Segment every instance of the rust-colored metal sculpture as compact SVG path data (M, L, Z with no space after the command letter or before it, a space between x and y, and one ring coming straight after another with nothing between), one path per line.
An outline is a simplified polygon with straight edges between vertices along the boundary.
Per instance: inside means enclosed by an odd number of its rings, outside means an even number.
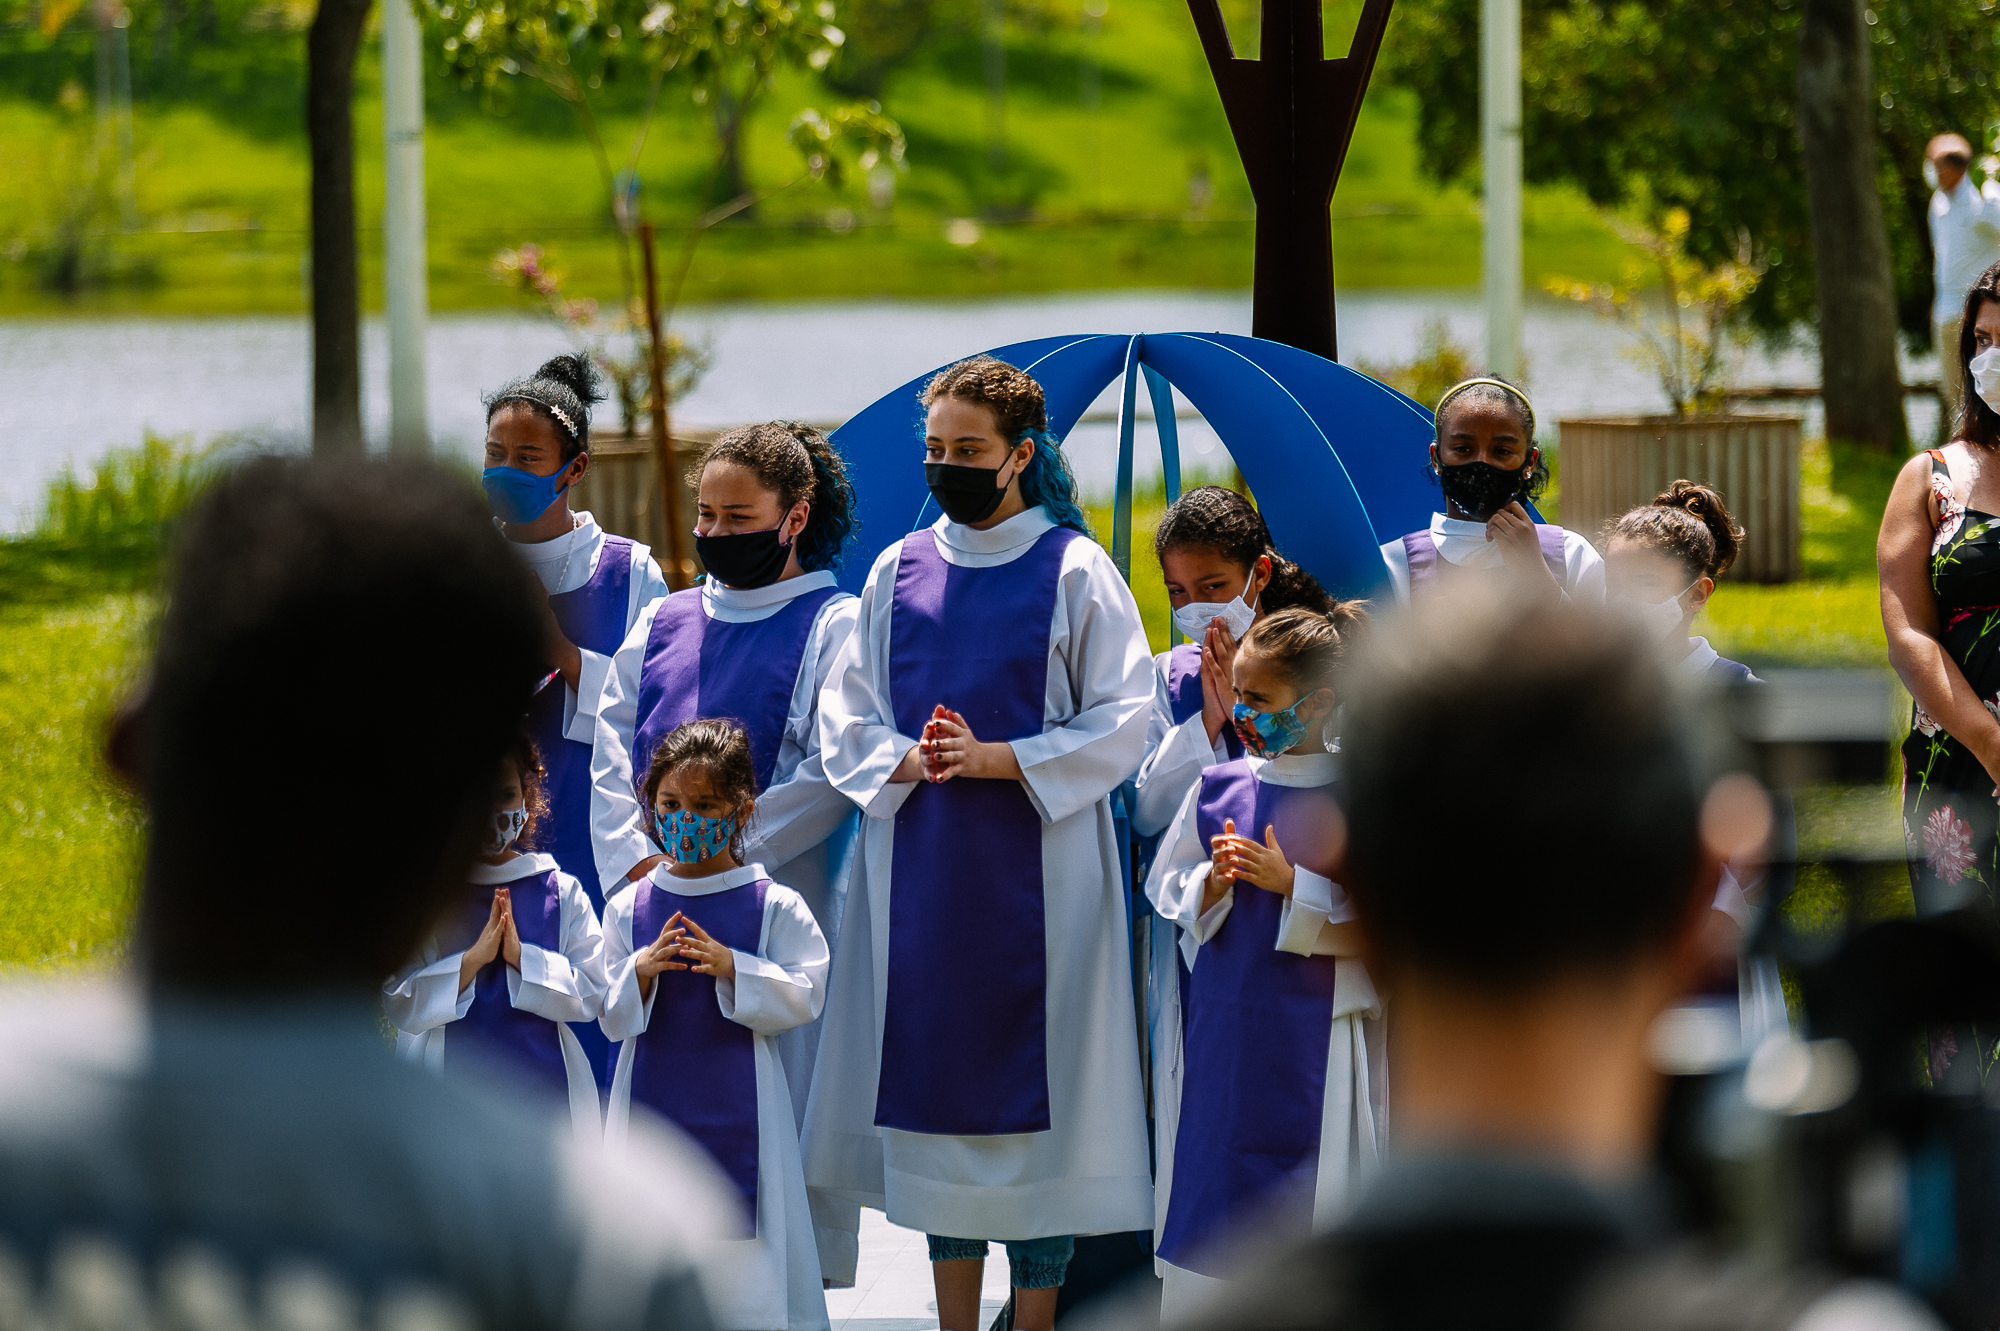
M1263 0L1260 59L1237 58L1217 0L1189 0L1189 5L1256 202L1253 335L1336 358L1330 203L1388 21L1392 0L1367 0L1346 57L1325 59L1320 0Z

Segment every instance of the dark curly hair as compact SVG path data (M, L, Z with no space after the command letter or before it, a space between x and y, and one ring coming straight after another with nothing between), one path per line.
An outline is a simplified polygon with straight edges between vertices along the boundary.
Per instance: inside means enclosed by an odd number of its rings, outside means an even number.
M1080 505L1073 473L1059 441L1048 428L1044 391L1037 381L1025 371L983 354L957 363L936 374L924 387L920 400L927 409L940 398L949 397L985 406L993 412L1002 437L1017 445L1030 437L1037 443L1035 454L1020 476L1021 495L1027 507L1044 506L1056 524L1089 536L1089 527Z
M1735 562L1745 532L1735 524L1719 493L1711 487L1680 478L1648 504L1634 508L1606 525L1600 537L1601 545L1615 539L1629 540L1679 561L1692 579L1702 576L1718 577Z
M748 733L737 721L720 718L700 718L686 722L664 736L654 750L641 788L648 836L657 840L653 825L659 787L668 774L685 766L701 770L717 794L734 808L745 808L728 849L740 859L758 791Z
M518 773L523 790L526 821L515 844L523 846L535 846L537 834L543 825L548 811L545 786L546 772L539 755L538 748L524 726L509 738L501 763L511 763Z
M690 487L698 490L701 475L712 462L729 462L744 466L755 475L760 486L777 494L782 512L787 512L803 499L811 504L806 525L796 542L800 566L807 571L839 569L856 535L855 494L840 451L821 430L793 421L778 421L735 428L716 439L686 475Z
M1248 573L1260 556L1271 558L1271 576L1258 604L1267 613L1299 606L1325 615L1334 608L1334 600L1312 575L1277 551L1261 513L1241 494L1221 486L1205 485L1186 491L1164 512L1154 537L1155 557L1161 561L1173 550L1208 549Z
M561 459L566 464L581 452L588 452L591 406L605 399L601 377L594 363L585 355L573 353L552 357L531 374L517 379L482 397L488 423L501 407L519 402L550 423L564 442Z
M1296 607L1265 615L1250 627L1238 650L1268 660L1302 695L1323 688L1335 691L1353 642L1365 632L1370 622L1367 601L1342 599L1325 612Z
M2000 446L2000 415L1979 396L1972 381L1968 366L1976 353L1976 323L1982 307L1989 302L2000 303L2000 263L1995 263L1983 272L1967 293L1957 351L1957 368L1961 406L1956 437L1981 448L1991 449Z
M1512 414L1520 424L1524 441L1531 454L1536 450L1536 418L1531 404L1523 391L1504 380L1485 378L1459 385L1447 391L1440 400L1434 414L1435 436L1442 441L1446 433L1444 422L1448 408L1464 405L1498 406ZM1545 459L1531 459L1528 464L1536 468L1518 497L1531 503L1539 499L1548 487L1549 471ZM1434 483L1439 483L1435 469L1430 471Z

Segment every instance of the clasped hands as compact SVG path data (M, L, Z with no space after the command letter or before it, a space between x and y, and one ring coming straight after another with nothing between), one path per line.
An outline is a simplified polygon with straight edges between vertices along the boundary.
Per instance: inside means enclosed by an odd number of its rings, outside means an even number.
M649 998L655 977L663 971L689 971L715 977L718 981L733 980L736 973L732 950L714 939L694 920L677 911L662 927L658 937L650 944L635 953L634 962L642 997Z
M1204 889L1202 913L1206 914L1236 882L1241 881L1289 899L1294 891L1295 871L1276 842L1274 826L1267 826L1263 843L1238 835L1233 819L1225 819L1224 832L1211 838L1211 870Z
M980 742L963 715L939 704L924 725L918 744L905 754L891 780L912 781L920 779L936 784L958 777L1020 780L1023 775L1012 745L1005 742Z
M1537 525L1519 500L1508 504L1493 515L1486 524L1488 541L1498 545L1505 564L1519 573L1552 586L1560 593L1562 585L1543 557Z
M478 971L496 959L504 959L509 966L519 969L521 959L521 944L511 910L510 889L498 888L490 902L488 918L474 943L463 953L460 974L460 992L472 982Z

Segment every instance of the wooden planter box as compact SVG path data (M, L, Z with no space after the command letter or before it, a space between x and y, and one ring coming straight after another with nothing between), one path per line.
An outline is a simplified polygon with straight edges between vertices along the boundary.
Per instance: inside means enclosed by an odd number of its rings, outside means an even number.
M648 544L664 572L670 556L650 435L592 434L591 463L582 481L575 486L570 501L572 509L590 511L605 530ZM675 435L677 470L683 472L720 433L710 430L686 430ZM679 483L682 526L691 534L696 519L695 495L682 476ZM689 536L686 582L701 570Z
M1768 583L1791 581L1800 576L1800 418L1787 416L1727 415L1694 418L1648 417L1560 420L1560 523L1598 543L1602 527L1631 508L1649 502L1676 479L1688 479L1716 488L1746 534L1742 548L1726 579Z

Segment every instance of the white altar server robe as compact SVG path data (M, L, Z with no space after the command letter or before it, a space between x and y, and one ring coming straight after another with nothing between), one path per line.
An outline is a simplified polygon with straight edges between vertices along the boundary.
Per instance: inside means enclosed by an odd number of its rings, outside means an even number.
M1042 821L1046 961L1046 1043L1051 1129L1041 1133L970 1137L918 1134L874 1125L885 1001L896 811L916 786L888 779L918 738L897 732L889 686L891 611L901 542L877 558L861 594L860 623L821 701L821 721L827 776L862 808L864 816L804 1139L810 1184L884 1211L898 1225L961 1238L1013 1239L1137 1230L1151 1224L1152 1198L1122 873L1108 795L1136 770L1143 753L1148 695L1146 640L1133 598L1104 550L1088 539L1069 543L1061 565L1051 624L1042 734L1012 742L1027 794ZM942 518L933 528L944 560L961 567L998 567L1020 558L1053 523L1039 505L984 532ZM968 828L960 854L979 855L977 828Z
M855 626L860 602L850 594L832 596L818 611L806 640L770 785L758 798L755 816L745 831L745 857L771 866L770 876L802 897L832 949L837 944L855 816L853 804L825 778L818 719L819 694ZM631 755L642 664L660 600L645 605L611 662L596 711L596 738L592 758L592 830L600 876L610 896L639 862L660 852L646 830L651 820L633 793L644 772L634 773ZM771 617L799 595L834 585L834 574L824 569L757 589L730 589L711 578L700 584L704 609L712 619L728 623L757 622ZM778 1039L798 1123L802 1124L821 1027L815 1019L789 1030Z
M1381 1002L1360 959L1343 956L1337 963L1312 1221L1315 1232L1337 1224L1380 1163L1387 1120L1386 1048ZM1225 926L1238 891L1262 891L1253 885L1232 886L1205 914L1200 908L1213 860L1198 827L1199 785L1185 795L1179 816L1160 847L1145 889L1157 913L1181 929L1180 948L1191 972L1199 965L1201 947ZM1296 864L1293 894L1281 908L1275 950L1322 956L1334 951L1325 926L1351 921L1357 916L1344 890L1328 879ZM1170 1200L1179 1111L1180 1027L1175 1025L1170 1051L1155 1048L1156 1063L1170 1062L1172 1099L1155 1099L1158 1154L1155 1239L1163 1232ZM1247 758L1260 783L1301 788L1324 786L1336 778L1338 759L1333 753L1289 753L1273 759ZM1162 1318L1184 1313L1221 1282L1156 1258L1156 1268L1164 1279Z
M823 1008L830 957L827 944L801 896L774 881L767 890L757 954L734 950L735 978L713 984L720 1014L752 1031L756 1079L759 1177L754 1239L722 1243L709 1293L719 1326L735 1331L812 1331L829 1326L791 1099L774 1037L815 1019ZM608 1038L620 1044L607 1110L607 1141L615 1148L622 1145L630 1123L634 1037L647 1030L660 984L642 1001L633 958L634 887L628 883L607 902L604 923L610 987L600 1022ZM652 883L691 901L769 877L761 863L702 878L678 878L663 863L651 872ZM659 980L686 982L690 975L670 972Z
M1487 524L1449 518L1442 513L1434 514L1429 528L1440 558L1462 568L1497 570L1505 563L1500 546L1487 539ZM1605 593L1605 572L1602 558L1585 536L1573 530L1564 529L1564 592L1575 599L1593 604L1602 603ZM1407 551L1400 537L1380 545L1397 600L1409 601L1411 584Z
M559 951L551 951L522 940L520 966L506 969L511 1006L555 1021L567 1079L572 1124L580 1140L595 1140L600 1135L602 1119L594 1076L577 1038L564 1023L598 1020L607 988L603 938L599 919L579 881L558 869L552 855L531 852L497 865L475 863L469 880L476 885L502 885L557 870L560 896ZM384 985L383 1009L387 1019L398 1029L398 1053L438 1071L442 1068L451 1024L468 1014L475 996L475 985L458 986L464 949L441 954L437 937L428 938L418 958Z

